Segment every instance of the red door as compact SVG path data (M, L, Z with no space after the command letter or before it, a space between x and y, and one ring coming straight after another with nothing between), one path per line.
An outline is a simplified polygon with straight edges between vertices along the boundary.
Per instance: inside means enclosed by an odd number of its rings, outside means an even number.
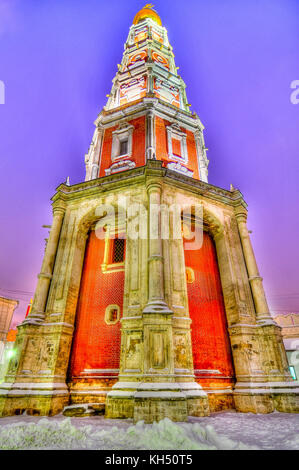
M105 246L105 241L96 237L95 232L91 231L89 238L87 242L78 303L77 308L75 329L70 366L70 377L79 376L85 369L94 370L100 369L99 376L105 376L105 369L110 376L109 370L119 368L120 354L120 341L121 337L120 326L120 318L122 313L124 285L124 266L121 265L120 258L124 252L119 245L115 245L115 240L109 240L109 253L108 266L103 267ZM113 255L116 259L117 263L113 259Z
M203 232L203 243L201 248L197 250L185 250L185 260L189 308L190 316L192 320L191 330L194 366L197 381L206 386L213 388L222 388L226 384L230 384L233 380L234 373L224 305L216 252L213 240L207 232Z

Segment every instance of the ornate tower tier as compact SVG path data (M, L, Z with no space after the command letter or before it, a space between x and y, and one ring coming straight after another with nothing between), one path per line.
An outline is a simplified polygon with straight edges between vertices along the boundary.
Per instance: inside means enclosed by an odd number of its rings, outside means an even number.
M178 74L167 33L158 14L148 5L135 15L106 106L95 121L96 129L86 158L86 181L75 185L61 184L53 197L53 222L38 281L31 312L17 330L16 352L11 361L5 382L0 385L0 412L2 416L22 413L52 415L63 411L68 415L88 415L103 412L110 418L130 418L152 422L167 417L177 421L187 420L188 416L205 416L214 411L232 408L245 412L298 411L298 383L292 380L279 327L271 318L246 224L247 206L240 191L221 189L208 183L208 163L203 136L203 126L196 114L191 114L183 80Z
M118 68L106 106L96 121L96 128L91 146L86 157L86 180L88 180L145 165L149 158L163 161L163 166L187 176L207 182L208 172L208 164L203 136L203 126L196 114L191 114L185 91L186 86L183 80L178 74L178 67L176 67L172 48L169 43L166 30L162 25L160 18L153 10L147 7L137 14L130 29L122 60Z

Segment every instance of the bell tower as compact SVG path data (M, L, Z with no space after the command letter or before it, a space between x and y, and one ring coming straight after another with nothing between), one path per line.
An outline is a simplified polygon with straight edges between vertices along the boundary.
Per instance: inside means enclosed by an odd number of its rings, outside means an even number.
M233 188L227 190L208 184L208 163L203 135L203 126L198 116L190 111L184 81L179 75L165 29L159 15L147 4L134 18L106 105L96 119L93 139L85 157L86 173L85 181L76 185L61 184L52 198L53 220L30 313L18 328L15 350L4 382L0 386L0 416L18 414L53 415L62 411L69 415L88 415L104 412L108 418L130 418L152 422L167 417L175 421L185 421L190 416L207 416L210 412L233 408L243 412L268 413L273 411L298 412L298 383L292 380L279 327L271 317L247 228L247 205L240 191Z
M161 19L151 6L147 4L135 17L125 44L123 57L113 82L106 106L96 121L96 128L92 144L86 158L86 180L107 175L145 165L147 160L154 159L162 161L164 167L204 182L208 181L208 165L203 136L203 126L196 114L191 115L186 93L186 86L175 64L173 49L169 43L166 29L162 25ZM109 131L106 129L109 122Z

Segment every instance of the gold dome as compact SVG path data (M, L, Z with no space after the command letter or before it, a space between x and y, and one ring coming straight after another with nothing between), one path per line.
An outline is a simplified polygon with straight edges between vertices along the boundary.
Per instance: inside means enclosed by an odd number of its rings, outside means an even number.
M153 9L153 5L149 4L148 4L138 12L135 16L133 22L134 25L138 24L138 23L147 18L150 18L161 26L162 26L162 22L158 14Z

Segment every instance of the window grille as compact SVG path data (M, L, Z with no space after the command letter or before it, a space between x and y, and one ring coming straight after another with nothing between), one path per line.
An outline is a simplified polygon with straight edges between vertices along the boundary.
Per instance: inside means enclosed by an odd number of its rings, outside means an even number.
M117 321L118 316L118 312L117 309L111 309L110 311L109 320L110 322L114 322Z
M112 262L113 263L121 263L124 261L125 247L125 239L123 239L117 238L113 240Z
M120 155L126 155L128 152L128 140L124 140L120 142Z

